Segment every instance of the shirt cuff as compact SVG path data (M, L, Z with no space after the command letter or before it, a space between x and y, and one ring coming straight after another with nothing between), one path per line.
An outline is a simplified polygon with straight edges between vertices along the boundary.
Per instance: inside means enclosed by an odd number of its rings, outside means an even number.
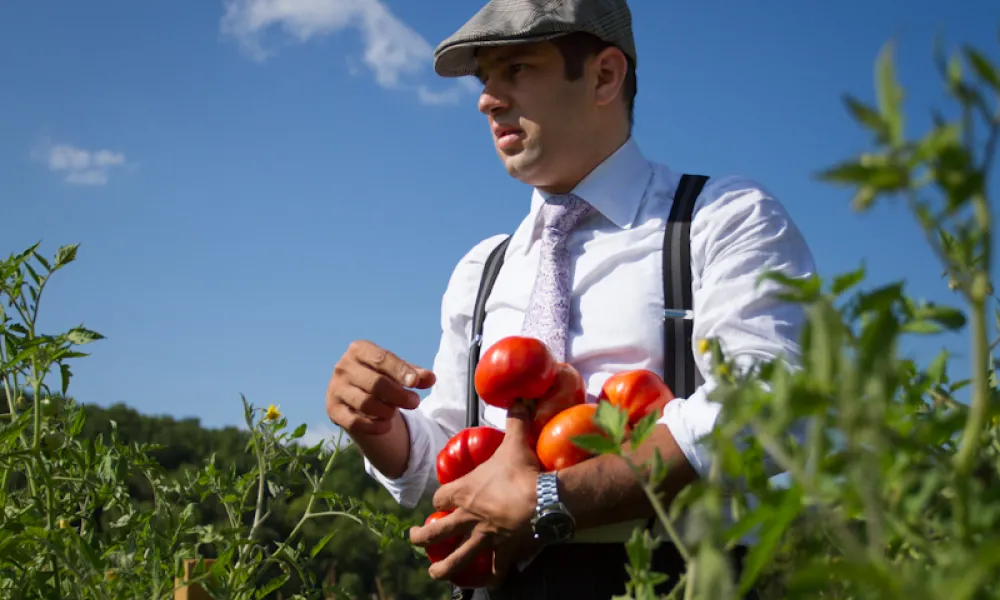
M701 385L688 399L677 398L667 403L658 422L665 425L671 433L687 460L702 478L707 478L711 465L711 449L701 440L713 430L721 410L721 404L708 399L707 385Z
M431 449L433 436L428 430L429 424L425 416L417 410L401 410L400 413L406 423L410 440L410 449L408 463L402 475L397 478L390 478L374 467L367 457L364 458L364 467L366 472L384 487L399 504L408 508L414 508L423 497L432 493L438 485L435 469L435 461L431 458L437 456Z

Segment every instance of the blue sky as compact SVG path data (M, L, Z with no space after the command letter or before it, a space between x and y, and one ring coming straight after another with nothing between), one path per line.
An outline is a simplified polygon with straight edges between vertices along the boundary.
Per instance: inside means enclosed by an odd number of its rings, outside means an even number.
M352 338L370 338L421 365L430 366L438 341L440 297L456 259L484 236L513 230L527 208L530 190L507 177L493 151L484 117L477 113L475 85L436 78L430 69L432 48L470 16L478 2L373 0L147 2L97 0L90 2L4 2L0 15L0 179L4 182L0 234L5 255L41 240L48 255L63 243L81 243L78 262L54 279L43 308L43 330L60 330L82 322L108 336L75 369L72 393L83 402L129 404L144 412L198 417L209 427L241 422L240 392L257 405L279 404L292 421L325 429L324 392L333 365ZM839 98L844 91L872 100L872 64L882 44L893 36L913 128L922 129L943 92L931 61L933 36L978 44L997 57L1000 10L994 1L911 1L904 10L857 0L846 2L632 2L639 58L636 138L647 156L679 170L750 175L779 195L803 230L826 277L868 263L871 285L904 278L912 294L941 301L952 300L913 221L902 208L886 206L863 216L850 212L848 192L815 182L814 172L867 147L867 138L847 117ZM936 339L921 354L935 351Z

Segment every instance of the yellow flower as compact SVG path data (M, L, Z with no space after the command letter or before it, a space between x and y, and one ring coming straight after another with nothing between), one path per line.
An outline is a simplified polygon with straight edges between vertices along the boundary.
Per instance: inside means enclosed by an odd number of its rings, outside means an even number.
M57 520L57 527L60 529L65 529L69 527L69 524L67 520L61 518Z
M270 404L265 414L264 419L268 421L275 421L281 418L281 414L274 404Z
M115 580L117 576L115 570L111 569L113 570L110 570L106 571L106 579L107 581L111 581Z
M697 350L699 354L704 354L710 351L710 346L708 340L704 339L699 339L697 346Z

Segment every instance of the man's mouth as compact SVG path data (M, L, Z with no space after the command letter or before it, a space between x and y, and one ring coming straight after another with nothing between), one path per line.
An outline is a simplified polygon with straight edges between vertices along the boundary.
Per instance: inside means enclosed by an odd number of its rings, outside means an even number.
M512 127L498 127L494 129L494 133L497 144L500 147L504 147L518 140L522 133L523 133L521 129Z

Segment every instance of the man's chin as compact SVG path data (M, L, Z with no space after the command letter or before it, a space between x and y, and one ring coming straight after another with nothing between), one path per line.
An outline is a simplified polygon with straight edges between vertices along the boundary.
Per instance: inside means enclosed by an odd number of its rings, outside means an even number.
M524 178L529 177L534 168L534 161L522 151L514 153L502 152L499 153L500 158L503 163L508 174L519 180L524 181Z

